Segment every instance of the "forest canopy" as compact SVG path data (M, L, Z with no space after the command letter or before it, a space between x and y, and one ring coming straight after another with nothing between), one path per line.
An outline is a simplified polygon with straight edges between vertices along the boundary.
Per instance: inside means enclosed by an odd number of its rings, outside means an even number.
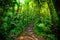
M58 32L56 31L60 29L58 28L59 26L59 21L60 23L59 18L58 16L54 5L52 0L0 0L0 5L1 3L0 8L0 40L14 40L14 36L19 36L23 31L23 30L28 28L29 26L29 24L35 25L31 28L33 28L34 32L35 33L37 37L43 36L45 39L46 40L59 40L57 38L57 34L54 33Z

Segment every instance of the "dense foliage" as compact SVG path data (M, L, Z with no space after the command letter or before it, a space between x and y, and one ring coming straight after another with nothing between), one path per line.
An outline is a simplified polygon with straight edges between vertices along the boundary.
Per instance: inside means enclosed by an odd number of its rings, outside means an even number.
M47 40L57 40L57 37L56 39L55 34L52 34L52 31L53 27L56 29L55 32L57 30L58 26L57 28L59 20L59 19L56 13L52 0L51 1L47 0L49 1L43 0L24 0L24 4L23 2L18 2L21 0L6 0L8 1L4 0L1 0L0 3L1 4L2 2L2 5L0 5L0 40L14 40L13 37L16 36L20 35L20 34L23 30L24 28L28 27L29 22L30 23L33 23L34 27L33 26L34 31L37 36L38 37L42 36ZM52 25L53 25L53 26L52 26Z

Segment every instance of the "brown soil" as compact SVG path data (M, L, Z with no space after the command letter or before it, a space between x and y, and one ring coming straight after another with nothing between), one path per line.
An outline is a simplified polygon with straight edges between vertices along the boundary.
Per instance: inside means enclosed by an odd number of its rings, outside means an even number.
M15 40L45 40L43 39L45 38L41 37L38 39L34 33L33 29L33 25L31 24L29 24L29 27L23 30L23 31L18 38L14 39Z

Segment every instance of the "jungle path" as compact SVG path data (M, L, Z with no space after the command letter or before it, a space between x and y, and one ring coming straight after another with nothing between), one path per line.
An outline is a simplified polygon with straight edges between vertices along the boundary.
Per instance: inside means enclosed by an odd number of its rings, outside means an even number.
M28 26L30 26L28 28L24 29L20 37L20 40L38 40L38 39L34 33L33 28L33 24L29 24Z
M23 30L23 31L19 37L17 37L19 38L14 40L19 40L17 39L22 40L45 40L42 36L39 38L38 39L34 33L33 26L33 24L29 24L29 25L30 26Z

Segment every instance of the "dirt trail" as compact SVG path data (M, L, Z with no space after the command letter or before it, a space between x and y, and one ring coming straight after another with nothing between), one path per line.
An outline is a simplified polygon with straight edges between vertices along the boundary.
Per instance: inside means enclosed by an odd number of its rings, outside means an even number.
M28 26L30 26L23 31L21 37L20 35L20 40L38 40L38 39L34 33L33 28L33 24L29 24Z
M29 24L28 26L30 26L28 28L24 29L20 36L21 37L19 37L16 39L15 40L44 40L44 38L42 37L39 39L38 39L34 33L33 28L33 24Z

